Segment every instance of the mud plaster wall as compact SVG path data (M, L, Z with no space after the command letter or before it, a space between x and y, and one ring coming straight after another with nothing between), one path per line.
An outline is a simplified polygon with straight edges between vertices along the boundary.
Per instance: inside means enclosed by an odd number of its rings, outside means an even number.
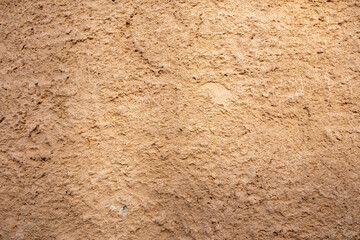
M38 0L1 0L0 8L0 239L297 239L360 239L360 52L360 3L356 0L341 1L335 0L248 1L240 0L157 0L87 0L73 1Z

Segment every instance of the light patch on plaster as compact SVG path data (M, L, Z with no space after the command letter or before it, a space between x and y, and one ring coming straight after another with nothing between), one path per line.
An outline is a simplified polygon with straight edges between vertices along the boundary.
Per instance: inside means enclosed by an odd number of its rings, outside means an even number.
M232 92L225 88L226 87L221 84L217 83L206 83L200 87L200 91L201 90L207 93L210 97L212 102L216 104L220 104L225 106L229 104L231 99L233 98L233 96Z

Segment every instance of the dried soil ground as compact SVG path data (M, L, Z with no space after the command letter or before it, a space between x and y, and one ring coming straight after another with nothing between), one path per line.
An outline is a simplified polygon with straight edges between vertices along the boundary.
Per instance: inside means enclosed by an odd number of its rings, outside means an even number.
M253 1L237 0L78 0L0 0L0 239L273 239L360 239L360 2L356 0L257 0Z

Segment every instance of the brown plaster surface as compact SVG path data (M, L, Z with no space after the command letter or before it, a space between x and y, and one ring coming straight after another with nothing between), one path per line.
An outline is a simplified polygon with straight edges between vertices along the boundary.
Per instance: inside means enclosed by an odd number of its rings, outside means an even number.
M356 0L255 0L113 0L0 0L0 239L307 239L360 239L360 2Z

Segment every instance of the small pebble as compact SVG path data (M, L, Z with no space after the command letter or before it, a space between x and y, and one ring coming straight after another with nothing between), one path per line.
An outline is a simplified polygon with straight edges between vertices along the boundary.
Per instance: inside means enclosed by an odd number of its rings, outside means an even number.
M126 205L124 206L123 207L119 212L118 214L122 216L122 217L126 217L128 214L128 209Z

